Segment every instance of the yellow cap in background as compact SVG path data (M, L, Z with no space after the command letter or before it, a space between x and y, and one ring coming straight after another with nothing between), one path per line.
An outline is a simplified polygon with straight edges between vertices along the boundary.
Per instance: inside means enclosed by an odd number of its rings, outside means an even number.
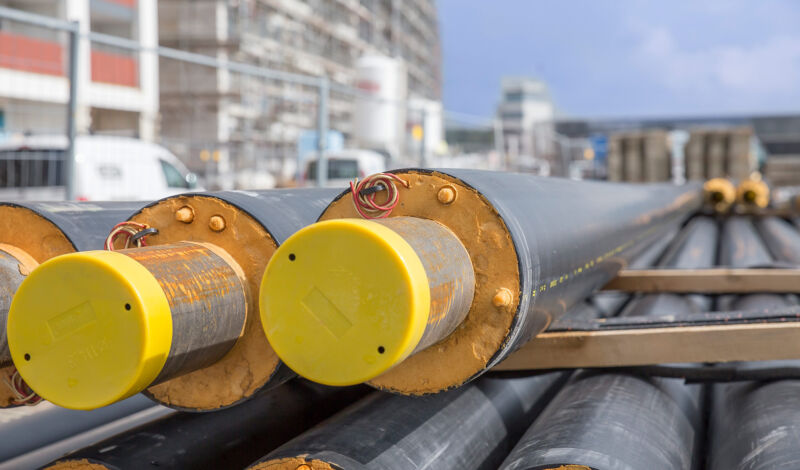
M737 201L742 204L763 208L767 207L770 201L770 188L764 181L760 179L757 180L751 179L741 181L737 188Z
M260 305L262 324L269 341L279 356L290 368L307 379L329 385L350 385L364 382L376 377L408 357L418 344L427 324L430 302L428 279L421 261L413 249L400 235L383 225L372 221L356 219L342 219L320 222L300 230L281 245L268 264L260 289Z
M722 211L726 210L732 205L736 198L736 188L732 182L725 178L713 178L706 181L703 186L706 202L712 206L716 210Z
M47 261L34 270L21 285L12 301L7 328L9 345L14 363L23 378L34 391L47 400L67 408L88 410L98 408L128 397L146 388L159 374L170 351L172 336L172 320L168 301L157 280L140 264L124 254L106 251L95 251L63 255Z

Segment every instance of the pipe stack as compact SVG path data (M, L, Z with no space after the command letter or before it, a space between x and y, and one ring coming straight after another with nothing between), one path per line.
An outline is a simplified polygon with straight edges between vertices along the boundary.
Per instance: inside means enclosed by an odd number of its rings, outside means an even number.
M589 468L597 470L638 469L668 470L698 468L704 431L702 411L702 387L684 385L681 380L646 377L621 373L607 373L585 370L577 373L547 407L501 466L501 470L520 470L570 468ZM708 218L694 218L679 235L659 265L672 268L691 268L710 267L714 263L717 234L716 222ZM687 297L662 294L637 297L629 303L623 315L689 315L706 306L706 302L699 304Z
M9 348L6 329L7 318L12 299L19 286L28 274L41 263L58 255L100 248L113 227L144 204L135 202L100 202L84 203L62 202L28 202L24 203L0 203L0 326L0 375L11 381L15 373ZM30 403L22 398L10 388L0 385L0 408Z
M700 207L702 198L699 185L620 185L541 178L528 175L468 170L398 170L397 203L388 220L362 220L348 193L342 195L329 205L317 223L293 235L276 253L268 267L261 288L261 314L267 336L280 357L301 376L330 385L342 385L366 381L378 388L404 394L435 393L462 385L494 366L574 305L610 280L619 269ZM422 252L414 235L425 232L425 241L443 256ZM447 257L452 250L466 251L468 261L463 266ZM474 291L471 302L464 301Z
M628 269L644 269L649 268L656 264L662 256L666 248L672 241L678 232L677 227L665 233L660 239L655 241L649 246L626 267ZM628 293L603 291L597 293L591 297L590 302L594 306L601 312L603 317L612 317L618 315L625 303L629 301L631 297Z
M670 181L672 174L671 152L668 133L662 130L653 129L639 132L630 132L613 134L609 138L609 151L607 159L607 173L609 181L644 182L663 182Z
M178 413L149 423L71 453L47 466L46 470L135 470L152 467L180 470L201 469L240 469L366 394L367 387L335 389L299 381L292 381L284 386L261 394L244 404L215 413Z
M800 447L796 444L800 430L800 380L778 380L776 381L717 384L712 387L712 406L708 466L710 470L745 468L752 470L783 468L795 468L800 460ZM725 224L720 255L723 262L733 267L763 266L771 262L770 250L779 261L797 263L797 254L800 250L800 236L793 227L781 219L769 218L757 221L758 233L749 219L735 218ZM761 310L798 304L795 296L753 294L728 300L732 309ZM767 363L751 363L740 365L744 367L763 367L767 365L798 365L798 361L775 361Z
M412 397L376 392L316 427L292 440L249 467L253 470L409 470L428 468L471 470L497 468L524 431L563 381L564 374L553 373L533 377L510 379L484 378L457 390L426 397Z
M755 152L751 148L753 137L753 129L745 127L723 129L692 129L685 150L685 165L687 180L702 180L720 177L726 177L741 180L747 178L756 166Z
M133 215L130 220L159 230L147 238L149 247L115 251L97 251L61 256L41 265L22 283L10 310L8 332L11 352L23 378L43 397L66 408L95 409L144 391L156 401L175 408L199 411L221 409L252 397L256 392L283 383L294 374L282 365L264 337L257 313L258 288L264 268L279 244L298 229L314 221L335 193L331 189L311 189L250 192L239 191L180 195L155 202Z

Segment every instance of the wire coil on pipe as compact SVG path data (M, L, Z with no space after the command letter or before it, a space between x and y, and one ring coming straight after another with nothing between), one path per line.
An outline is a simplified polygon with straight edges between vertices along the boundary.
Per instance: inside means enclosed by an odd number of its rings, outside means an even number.
M350 183L350 187L353 199L353 203L356 210L363 218L367 219L386 218L399 203L399 193L395 183L398 182L407 188L409 187L408 182L390 173L378 173L367 177L363 180L359 182L358 178ZM375 201L375 194L384 190L387 192L387 200L384 204L380 204Z

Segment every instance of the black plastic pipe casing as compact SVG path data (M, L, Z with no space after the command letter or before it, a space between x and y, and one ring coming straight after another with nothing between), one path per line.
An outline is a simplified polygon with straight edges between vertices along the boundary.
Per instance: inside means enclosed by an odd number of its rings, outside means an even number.
M717 223L711 217L699 216L692 219L677 236L669 247L659 263L659 267L663 268L684 269L706 269L715 266L719 232ZM625 316L666 315L685 315L704 312L711 310L713 298L709 296L697 295L666 294L637 295L626 307L620 315Z
M98 250L102 249L106 238L115 225L128 219L130 215L148 203L145 202L129 202L109 201L102 202L6 202L1 205L26 208L47 220L57 227L62 232L77 251ZM21 231L26 227L19 227Z
M717 384L712 387L711 400L712 405L709 436L710 444L707 468L711 470L726 470L733 469L764 470L797 468L800 461L800 447L796 438L800 433L800 380L776 380L775 381ZM723 235L729 242L721 253L722 261L736 267L743 263L741 253L747 253L746 262L752 265L766 265L773 262L770 252L781 262L796 264L795 253L800 253L800 237L788 223L776 218L768 218L755 222L762 240L750 220L741 218L725 224ZM760 310L797 305L797 297L772 294L753 294L730 299L731 309ZM742 368L800 366L800 360L742 363L737 365Z
M566 376L562 373L551 373L534 377L507 379L486 377L459 389L425 397L412 397L376 392L274 451L248 468L258 468L266 463L287 458L300 458L307 461L320 460L340 470L415 470L431 464L437 469L481 470L496 468L526 428L547 402Z
M630 262L626 269L645 269L650 268L655 265L664 254L670 243L675 237L678 232L677 226L663 235L652 243ZM633 296L625 292L602 291L595 294L589 301L601 312L603 317L612 317L618 315L623 307Z
M577 465L599 470L689 470L698 466L704 429L702 415L702 390L700 385L684 385L681 380L584 370L569 381L527 432L503 464L501 470L553 469L563 465ZM658 266L676 268L709 267L714 264L718 229L715 221L698 216L690 221L666 252ZM645 295L634 298L625 309L630 315L690 315L697 307L684 296Z
M241 468L368 393L368 387L362 386L338 389L296 380L269 392L261 394L243 404L215 413L177 413L133 429L72 453L48 465L86 460L112 470L173 469L234 469Z

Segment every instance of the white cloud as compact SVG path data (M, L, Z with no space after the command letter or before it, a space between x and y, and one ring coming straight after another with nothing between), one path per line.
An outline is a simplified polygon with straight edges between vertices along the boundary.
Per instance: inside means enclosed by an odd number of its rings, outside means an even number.
M633 62L652 75L664 85L676 91L718 94L728 92L743 98L758 98L784 96L796 97L800 92L800 36L778 35L764 38L761 42L744 46L717 46L692 50L682 48L674 36L668 29L661 27L644 28L640 25L634 28L640 42L634 48Z

